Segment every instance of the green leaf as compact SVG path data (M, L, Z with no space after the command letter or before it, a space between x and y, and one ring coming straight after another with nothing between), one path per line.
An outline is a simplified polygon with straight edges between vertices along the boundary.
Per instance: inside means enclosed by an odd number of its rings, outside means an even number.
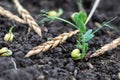
M87 42L94 37L94 34L92 33L92 29L89 29L83 36L83 37L82 41L85 42Z
M37 23L40 24L41 24L45 22L51 21L52 20L48 18L44 18Z
M81 11L79 14L79 18L80 18L82 22L83 20L84 25L87 19L87 14L85 12Z
M92 29L90 29L83 35L86 36L87 36L92 33Z
M86 14L84 13L86 12L79 12L81 13L76 13L74 16L74 20L77 26L78 30L79 30L83 33L86 32L86 27L85 22L87 18Z

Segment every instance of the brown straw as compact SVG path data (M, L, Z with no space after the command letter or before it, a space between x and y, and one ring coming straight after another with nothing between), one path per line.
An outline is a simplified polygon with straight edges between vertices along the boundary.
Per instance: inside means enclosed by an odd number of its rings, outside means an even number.
M4 8L0 6L0 15L1 15L15 21L21 23L25 23L23 24L27 23L22 19L18 17L18 16L13 14L9 11L4 9Z
M120 45L120 37L118 37L118 38L114 40L108 44L106 44L95 52L96 53L94 53L89 57L96 57L103 54L107 51L111 50L115 48L119 45Z
M41 45L35 47L26 54L25 57L30 57L30 56L38 54L46 51L50 49L54 48L58 45L64 42L65 42L65 41L67 38L72 36L73 35L78 33L80 31L78 30L74 30L76 31L72 31L68 33L66 33L60 34L60 35L54 38L50 41L48 41L44 43Z
M19 2L18 0L13 0L13 1L17 8L19 13L26 22L27 23L29 23L27 24L31 27L30 28L34 29L34 30L39 36L43 35L41 33L41 29L37 23L35 21L28 11L22 7L22 6Z

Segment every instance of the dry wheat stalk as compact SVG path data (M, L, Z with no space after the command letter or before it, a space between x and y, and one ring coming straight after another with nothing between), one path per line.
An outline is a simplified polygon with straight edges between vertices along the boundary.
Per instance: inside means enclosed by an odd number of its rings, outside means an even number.
M35 47L26 54L25 57L29 57L33 55L40 54L38 53L44 52L57 46L57 45L62 43L65 42L65 41L67 38L72 36L73 35L78 33L80 31L78 30L74 30L76 31L72 31L68 33L66 33L60 34L60 35L54 38L50 41L48 41L44 43L41 45Z
M118 38L107 44L106 44L95 52L96 53L94 53L89 57L96 57L103 54L107 51L111 50L115 48L119 45L120 45L120 37L118 37Z
M13 14L9 11L4 9L4 8L0 6L0 15L1 15L15 21L21 23L27 23L22 19L18 17L18 16Z
M17 8L19 13L26 22L26 24L27 22L31 29L32 28L40 37L41 35L41 30L39 26L35 21L28 11L22 7L22 6L19 2L18 0L13 0L13 1Z

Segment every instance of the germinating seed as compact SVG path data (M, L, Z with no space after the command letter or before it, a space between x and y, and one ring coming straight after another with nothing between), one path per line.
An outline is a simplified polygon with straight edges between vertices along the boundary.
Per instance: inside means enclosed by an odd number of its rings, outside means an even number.
M0 56L4 57L11 56L12 55L12 51L7 48L8 47L2 47L4 48L0 49Z
M9 33L4 36L4 41L8 42L12 42L14 38L14 35L11 33Z
M79 58L81 54L79 50L80 49L74 49L71 53L71 57L75 60L79 59Z
M56 17L57 16L57 12L55 11L50 11L49 10L48 15L52 17Z
M120 80L120 71L117 75L118 79L119 80Z

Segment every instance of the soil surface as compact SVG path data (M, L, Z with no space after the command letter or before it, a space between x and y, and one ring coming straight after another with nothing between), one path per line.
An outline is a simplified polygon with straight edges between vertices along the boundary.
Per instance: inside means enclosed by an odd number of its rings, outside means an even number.
M53 49L48 51L41 54L36 55L29 58L24 58L24 55L31 49L36 46L41 44L51 38L53 38L64 32L68 32L73 30L75 29L69 26L69 25L59 21L56 21L50 24L46 23L43 25L45 26L41 25L43 33L43 38L39 37L34 31L31 31L28 37L28 40L26 40L26 35L28 27L28 25L24 25L13 21L6 18L2 16L0 16L0 48L5 47L7 47L13 51L13 55L10 57L0 57L0 80L117 80L117 75L119 71L120 73L120 47L119 45L116 49L106 52L105 54L95 58L89 58L89 57L82 60L76 61L75 61L71 58L70 53L75 47L76 41L76 37L75 35L67 40L66 42L60 45ZM116 38L120 35L119 29L120 23L119 25L120 19L120 5L119 7L120 0L101 0L101 2L96 11L94 15L87 25L88 28L97 29L97 27L93 24L96 22L101 22L110 20L115 17L117 16L119 17L110 24L116 29L112 30L106 27L95 34L95 36L89 43L89 49L87 53L87 55L89 55L93 53L96 49L98 49L105 44L110 42ZM56 10L61 7L64 11L62 18L64 18L71 21L70 16L73 12L75 12L79 11L76 3L75 0L20 0L21 4L28 10L37 22L38 22L42 19L38 15L40 14L40 10L45 10L47 11L52 10ZM18 14L16 9L12 1L13 0L0 0L0 6L2 6L6 9L9 10L15 14ZM13 32L15 34L16 38L17 39L12 42L4 42L3 38L4 36L12 25L15 25ZM83 5L87 13L89 13L91 9L94 2L94 0L84 0ZM11 59L13 59L17 65L18 70L16 70L13 63ZM45 28L49 29L47 30L49 31L45 31Z

